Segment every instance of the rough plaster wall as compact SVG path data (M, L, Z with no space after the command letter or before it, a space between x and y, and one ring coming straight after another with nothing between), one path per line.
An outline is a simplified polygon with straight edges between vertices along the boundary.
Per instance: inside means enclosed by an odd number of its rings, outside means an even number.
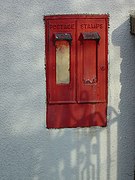
M0 115L0 179L5 180L90 180L133 180L134 161L134 138L135 100L135 38L129 34L129 12L135 8L135 0L114 0L102 1L98 0L94 1L90 0L53 0L38 0L28 1L9 0L1 1L0 12L0 69L0 92L1 96ZM54 14L62 14L65 13L97 13L110 13L109 44L109 83L108 124L107 128L66 129L62 130L47 130L45 127L45 87L44 64L44 32L43 15Z

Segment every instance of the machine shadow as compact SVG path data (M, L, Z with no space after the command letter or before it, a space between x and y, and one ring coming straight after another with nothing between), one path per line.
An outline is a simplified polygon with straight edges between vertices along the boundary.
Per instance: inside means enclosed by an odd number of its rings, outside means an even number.
M116 128L115 138L117 142L118 135L117 128L117 124L120 116L113 107L108 107L108 123L107 127L101 127L75 128L71 128L59 130L49 130L50 132L57 131L62 134L57 139L57 135L52 141L51 139L51 143L56 148L54 152L51 152L52 148L50 149L50 153L52 158L58 151L61 155L57 160L58 164L53 167L54 173L49 175L52 177L56 177L59 179L66 180L71 179L71 175L73 180L99 180L103 179L107 180L111 180L112 176L112 171L111 167L113 158L112 155L111 142L113 141L112 137L113 131L113 126L115 126ZM67 118L72 116L72 118L75 122L79 121L80 124L83 124L84 119L89 119L93 121L97 119L102 122L104 122L104 118L100 112L96 111L92 112L85 106L79 109L80 113L80 120L75 117L76 109L69 108L69 114L65 115L65 111L61 112L61 116L58 118L62 119ZM85 99L87 96L86 91L81 93L85 95ZM62 144L62 146L58 148L58 144ZM61 169L58 168L61 164ZM63 153L64 149L66 153ZM53 164L49 166L52 167ZM117 147L117 143L115 144ZM105 161L104 158L102 158L105 157ZM55 121L55 116L54 119Z
M119 107L120 113L118 120L118 151L117 156L118 154L117 165L118 168L117 173L117 180L124 179L122 180L127 180L132 178L134 173L134 158L133 160L134 154L134 130L135 126L134 123L135 115L134 111L135 103L135 84L134 86L135 78L135 69L134 71L135 63L135 37L133 37L130 33L130 28L129 19L112 32L112 41L113 45L119 48L120 48L120 56L121 60L120 69L121 70L120 79L121 86L120 99ZM116 61L115 65L117 70L117 53L113 51L113 55L114 61Z
M57 160L58 164L52 168L55 169L54 174L50 174L51 177L56 177L59 179L67 180L72 178L74 180L99 180L103 179L108 180L112 179L111 165L113 157L112 158L111 145L112 147L111 142L113 141L112 137L113 131L113 126L117 126L117 122L119 118L119 115L113 107L108 107L109 118L108 125L107 127L98 127L84 128L80 128L57 130L49 130L51 134L51 132L56 131L62 135L59 138L55 137L54 140L55 141L51 140L51 144L56 148L54 152L51 152L54 148L50 148L50 154L52 154L51 158L52 157L59 152L62 155ZM95 117L93 113L93 118L98 117L102 119L102 115L98 112L96 112ZM63 143L61 147L57 147L59 143ZM116 137L115 137L117 140L117 132L115 133ZM63 152L65 148L65 154L64 156ZM105 156L105 161L103 160L103 156ZM88 118L91 117L90 113L88 117ZM85 112L84 111L83 116L85 116ZM60 164L61 165L61 169L59 169ZM50 165L52 167L53 165L54 164Z

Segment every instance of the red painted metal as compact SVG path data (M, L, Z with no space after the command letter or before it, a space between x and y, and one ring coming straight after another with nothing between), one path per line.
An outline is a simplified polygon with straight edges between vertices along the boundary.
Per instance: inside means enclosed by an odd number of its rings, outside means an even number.
M46 31L46 69L47 103L47 128L64 128L79 127L102 126L106 126L107 122L107 82L108 64L107 59L108 55L108 15L58 15L54 16L44 16ZM70 75L70 82L66 84L67 83L56 84L56 44L58 45L62 43L56 43L58 38L58 41L63 40L68 41L70 48L70 69L69 67Z
M75 52L76 48L75 43L76 45L75 38L73 38L71 43L70 44L70 83L68 84L56 84L56 48L55 44L54 35L57 33L70 33L72 37L75 37L75 28L72 28L72 24L74 25L74 20L67 19L65 24L65 20L51 20L47 21L48 25L47 26L49 30L49 32L45 34L47 39L46 43L48 51L46 53L48 54L47 57L46 67L47 71L47 101L49 104L54 103L52 104L59 103L75 103L75 60ZM71 28L66 30L63 28L69 28L70 24L71 26Z
M99 67L103 66L105 67L107 66L106 61L106 53L105 49L106 41L106 37L105 30L106 32L105 19L100 18L102 19L82 19L77 21L77 37L79 37L81 33L86 32L91 32L95 31L99 34L100 38L99 43L95 40L85 40L81 42L77 41L77 52L78 58L77 56L78 69L77 67L78 73L78 85L77 98L78 102L83 102L81 103L88 102L106 102L106 82L105 84L106 78L106 71L102 71ZM88 76L91 77L86 80L85 75L89 70L90 72ZM87 67L83 67L86 63Z

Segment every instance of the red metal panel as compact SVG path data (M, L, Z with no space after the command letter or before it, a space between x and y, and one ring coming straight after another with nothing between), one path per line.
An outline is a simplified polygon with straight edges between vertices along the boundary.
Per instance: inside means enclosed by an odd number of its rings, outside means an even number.
M48 106L47 115L47 128L70 128L81 127L100 126L106 126L107 121L106 120L106 103L88 104L79 104L75 103L77 104L58 104L52 105L52 104Z
M46 65L47 71L47 97L48 103L71 103L75 102L75 71L76 73L75 66L75 22L74 20L62 20L56 19L58 20L51 20L47 21L47 28L49 29L46 34L47 42L46 41L46 46L48 46L47 58L47 67ZM70 55L69 53L70 61L70 67L69 71L70 75L70 80L69 84L64 83L60 84L56 84L56 49L54 35L57 33L70 33L72 36L72 41L70 44Z
M47 106L47 128L66 128L79 127L102 126L106 126L107 122L107 76L108 68L107 64L108 36L108 15L57 15L55 16L48 16L44 17L46 26L46 64ZM57 55L56 51L59 51L60 46L63 46L63 42L59 41L60 39L68 41L64 43L64 48L69 42L70 46L70 78L69 82L63 83L63 77L58 81L56 77L57 71L56 73L57 68L56 63ZM83 40L79 37L82 35ZM65 51L62 49L60 53ZM55 42L58 40L59 42Z
M106 54L106 49L105 49L107 41L106 36L107 36L106 27L106 23L105 19L93 19L89 18L87 19L82 19L77 21L77 34L78 38L83 32L96 32L99 34L100 38L99 43L95 40L91 40L83 41L79 39L77 43L77 50L78 54L77 59L77 67L78 75L77 90L78 88L77 95L77 100L79 103L98 102L106 102L106 93L107 95L106 86L107 71ZM86 73L90 71L92 72L87 77L87 79L84 78L84 71ZM83 66L87 61L87 64L84 70Z
M82 78L84 85L88 85L91 84L96 83L97 79L97 69L96 54L96 43L97 45L96 41L92 41L88 40L82 43L83 49L83 58L82 56L83 60L82 72L83 77Z

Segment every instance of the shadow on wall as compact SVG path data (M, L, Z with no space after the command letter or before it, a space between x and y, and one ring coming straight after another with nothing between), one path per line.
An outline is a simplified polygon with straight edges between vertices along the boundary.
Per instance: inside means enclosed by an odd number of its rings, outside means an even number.
M113 176L115 180L117 175L117 174L111 172L111 167L113 164L113 159L117 158L117 153L112 158L112 153L111 142L113 142L113 145L117 147L117 120L119 119L119 115L114 108L110 107L108 108L110 121L107 128L97 127L86 128L74 129L74 134L72 133L73 129L55 130L49 130L50 134L54 132L54 137L51 138L49 148L49 156L48 158L52 161L47 161L49 166L48 173L49 179L54 180L58 179L59 180L70 180L68 179L77 180L111 180ZM115 128L116 132L113 138L111 134L113 131L113 127ZM42 165L46 163L44 160ZM57 160L55 159L57 156ZM104 131L104 133L101 132Z
M135 37L130 34L130 28L129 19L126 21L113 31L112 36L112 42L114 46L118 46L120 49L120 57L122 61L120 66L121 70L120 78L121 86L121 91L120 96L121 100L119 105L120 113L118 120L117 118L118 124L118 165L117 180L124 180L133 179L135 161L134 158L135 153L134 150L134 138L135 126L134 122L135 116L135 109L134 111L135 105ZM117 67L117 56L114 51L114 58L116 69Z
M107 128L89 128L56 130L51 130L45 131L45 129L41 130L40 132L31 134L26 136L24 135L16 137L14 136L9 137L5 147L1 163L1 172L0 177L3 179L12 179L17 180L19 176L20 179L41 180L70 180L107 180L116 179L117 174L113 173L111 169L113 165L113 159L118 158L111 152L112 150L111 144L113 141L113 146L117 146L117 132L115 134L115 138L111 135L115 129L117 131L117 120L119 119L119 115L114 108L110 107L108 108L110 121ZM101 132L104 131L104 133Z

